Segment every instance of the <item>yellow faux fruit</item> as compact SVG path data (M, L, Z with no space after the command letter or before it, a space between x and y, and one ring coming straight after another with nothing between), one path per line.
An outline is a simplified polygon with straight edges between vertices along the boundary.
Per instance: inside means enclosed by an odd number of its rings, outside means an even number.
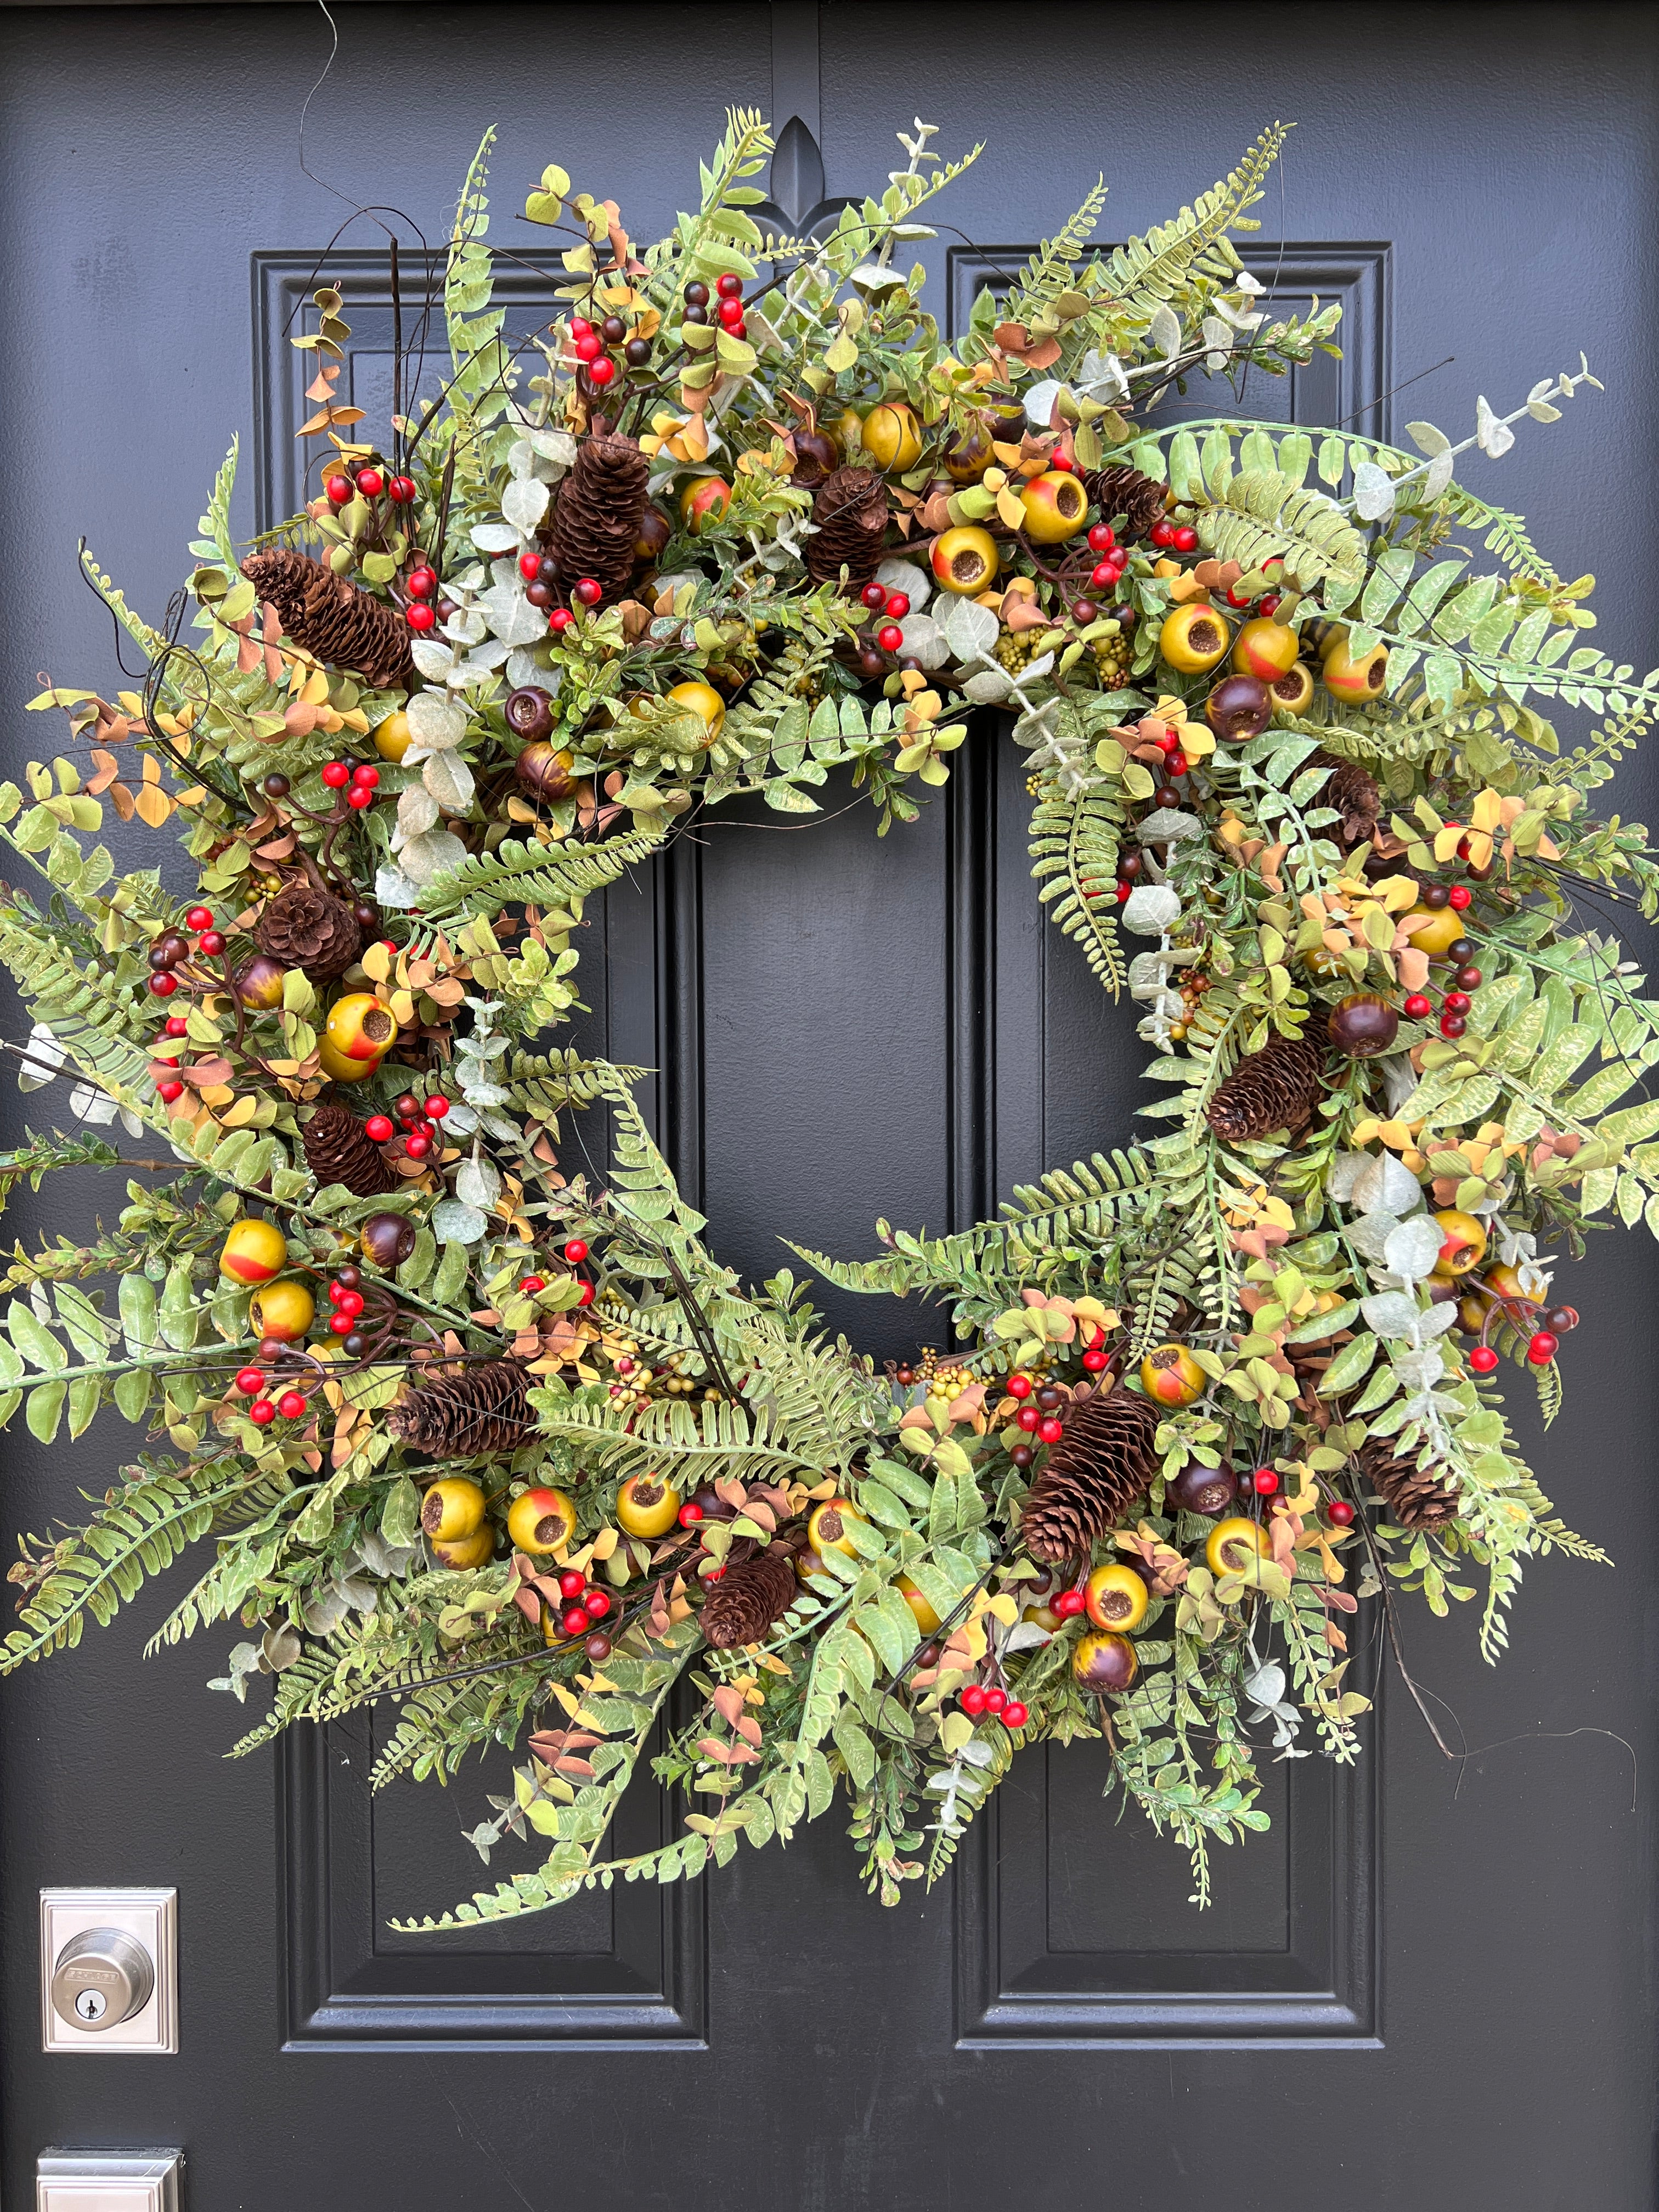
M856 454L862 441L863 418L854 407L848 406L831 422L820 427L826 428L836 441L842 455L849 458Z
M1216 1525L1206 1541L1205 1557L1211 1571L1218 1577L1228 1574L1253 1574L1257 1561L1271 1554L1271 1540L1266 1530L1255 1522L1244 1516L1231 1516Z
M961 526L945 531L935 542L929 560L934 576L945 589L958 595L973 595L987 588L996 576L1000 560L995 542L988 531L975 526Z
M449 1542L474 1534L484 1520L486 1501L483 1488L476 1482L465 1478L446 1478L429 1486L421 1504L420 1523L423 1533L436 1541Z
M406 712L398 710L377 725L373 733L374 744L381 757L394 763L401 763L413 738L414 734Z
M1168 664L1183 673L1204 672L1218 665L1228 652L1230 633L1224 619L1208 604L1198 600L1172 610L1160 629L1159 652Z
M565 1493L548 1486L528 1490L514 1500L507 1515L507 1535L517 1549L528 1553L547 1554L570 1542L575 1534L577 1518L574 1503Z
M1096 1693L1121 1693L1133 1686L1139 1663L1133 1643L1127 1636L1117 1632L1101 1632L1083 1636L1075 1648L1073 1658L1073 1675L1084 1690Z
M1268 682L1269 704L1273 713L1293 715L1305 712L1314 696L1314 681L1311 670L1299 659L1283 675Z
M623 1529L630 1535L649 1539L663 1534L675 1525L682 1502L678 1491L663 1476L653 1472L629 1477L620 1487L617 1502L617 1518Z
M694 479L680 494L679 507L683 525L690 534L697 535L726 515L732 500L732 488L719 477L705 477Z
M975 420L953 434L945 447L942 456L945 470L953 482L962 484L975 482L982 477L992 459L992 441L988 428L981 422Z
M472 1570L485 1565L491 1558L494 1547L494 1530L486 1521L471 1534L455 1540L433 1540L432 1549L435 1559L445 1567L456 1571Z
M720 694L710 685L699 680L690 680L672 687L666 695L668 699L690 710L704 726L704 744L712 744L718 737L725 718L725 703Z
M291 1278L270 1284L255 1293L249 1304L249 1318L252 1329L260 1337L290 1342L301 1339L311 1327L315 1315L314 1298L307 1285Z
M354 1060L336 1050L325 1036L318 1042L319 1071L336 1083L347 1084L360 1082L374 1073L379 1064L378 1060Z
M322 1046L339 1061L349 1063L365 1073L372 1072L396 1041L398 1024L389 1008L372 993L353 992L337 1000L327 1014Z
M1443 957L1466 933L1466 924L1459 911L1448 905L1437 910L1420 906L1412 909L1404 919L1408 925L1411 946L1432 958Z
M872 409L864 419L861 428L861 447L884 472L902 473L915 466L922 450L921 430L913 409L902 403L884 403Z
M1149 1608L1149 1592L1146 1582L1130 1565L1112 1562L1096 1568L1089 1577L1085 1591L1085 1605L1089 1619L1100 1629L1127 1632L1138 1626Z
M839 1578L825 1567L818 1553L809 1546L798 1552L795 1558L795 1568L798 1578L803 1585L817 1588L823 1592L842 1588Z
M1076 475L1067 471L1050 471L1024 485L1018 495L1024 514L1024 532L1036 544L1060 544L1075 535L1083 526L1088 507L1087 494Z
M279 1227L269 1220L249 1217L236 1220L228 1231L220 1255L220 1273L246 1285L262 1285L271 1281L288 1263L285 1237Z
M924 1637L930 1637L938 1632L941 1626L941 1618L910 1578L902 1574L896 1578L897 1589L914 1615L918 1627Z
M1433 1273L1443 1279L1456 1279L1470 1273L1484 1258L1487 1240L1486 1228L1477 1218L1459 1209L1448 1209L1436 1212L1433 1218L1442 1235L1443 1242Z
M810 1517L807 1530L810 1545L820 1554L832 1548L849 1557L857 1557L855 1547L846 1533L848 1522L866 1521L867 1517L846 1498L838 1497L817 1504Z
M1255 677L1271 685L1297 664L1299 643L1296 632L1268 617L1258 617L1244 623L1233 642L1231 664L1237 672Z
M1141 1361L1140 1379L1147 1395L1155 1402L1168 1407L1182 1407L1191 1403L1201 1395L1207 1381L1203 1370L1185 1346L1171 1343L1158 1347Z
M1327 647L1322 665L1322 679L1333 696L1347 703L1360 703L1379 697L1385 686L1388 655L1386 647L1379 643L1357 661L1351 656L1346 637Z

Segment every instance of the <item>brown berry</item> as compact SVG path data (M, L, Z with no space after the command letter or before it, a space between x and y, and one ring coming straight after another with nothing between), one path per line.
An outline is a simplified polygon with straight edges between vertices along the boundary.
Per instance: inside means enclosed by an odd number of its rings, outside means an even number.
M1373 994L1355 994L1340 1001L1329 1018L1329 1035L1334 1046L1354 1058L1370 1058L1389 1051L1396 1040L1400 1018L1395 1008Z
M1223 679L1210 693L1205 707L1205 720L1216 736L1226 741L1243 742L1262 733L1271 720L1272 700L1267 685L1256 678L1236 673Z

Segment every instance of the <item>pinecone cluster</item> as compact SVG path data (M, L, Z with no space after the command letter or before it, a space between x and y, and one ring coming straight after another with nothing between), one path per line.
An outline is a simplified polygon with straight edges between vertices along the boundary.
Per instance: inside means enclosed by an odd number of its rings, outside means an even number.
M510 1453L531 1433L535 1423L528 1401L525 1369L514 1360L498 1359L471 1365L459 1376L443 1377L417 1388L390 1410L389 1423L393 1434L411 1448L437 1457L494 1456Z
M338 1183L362 1199L382 1194L393 1188L398 1179L355 1114L343 1105L325 1100L317 1105L301 1133L307 1163L320 1188Z
M337 981L359 957L363 945L361 928L350 907L333 895L302 880L289 884L265 906L252 932L259 950L284 966L301 969L311 982L322 987Z
M374 689L411 688L414 678L410 635L396 610L308 556L288 548L274 547L252 555L241 563L241 574L252 583L260 598L275 607L285 636L326 665L356 672Z
M552 527L552 549L565 590L579 581L591 578L601 586L600 606L611 605L624 596L636 563L635 546L647 505L648 464L634 440L611 433L588 437L580 447L574 464L560 487Z
M1063 1434L1048 1449L1046 1464L1033 1484L1022 1510L1021 1534L1033 1559L1054 1563L1085 1555L1099 1536L1124 1518L1135 1499L1148 1488L1157 1463L1154 1443L1158 1421L1157 1411L1145 1400L1119 1387L1076 1398L1062 1416Z
M1143 539L1165 513L1166 487L1127 465L1116 465L1096 471L1080 472L1085 487L1104 521L1110 522L1118 515L1125 516L1124 537Z
M1313 1015L1297 1040L1275 1036L1261 1051L1247 1056L1219 1086L1206 1109L1206 1121L1226 1142L1252 1141L1283 1127L1297 1137L1306 1127L1325 1089L1324 1070L1327 1046L1324 1018Z
M1316 804L1335 809L1343 818L1336 827L1336 840L1345 853L1370 840L1382 813L1382 794L1375 778L1362 765L1340 759L1320 749L1312 755L1307 765L1328 769L1330 772L1317 797Z
M1459 1510L1457 1489L1437 1473L1419 1469L1413 1458L1395 1455L1388 1439L1371 1437L1361 1445L1357 1457L1366 1480L1383 1499L1394 1521L1403 1529L1431 1533L1456 1518Z
M887 496L882 477L869 470L842 465L830 475L815 494L812 514L815 533L806 540L805 557L808 572L816 583L836 582L845 566L850 586L857 588L870 581L883 556L888 519Z
M734 1649L762 1640L787 1610L797 1590L793 1554L787 1546L775 1543L728 1568L724 1577L710 1587L699 1620L705 1642L714 1650Z

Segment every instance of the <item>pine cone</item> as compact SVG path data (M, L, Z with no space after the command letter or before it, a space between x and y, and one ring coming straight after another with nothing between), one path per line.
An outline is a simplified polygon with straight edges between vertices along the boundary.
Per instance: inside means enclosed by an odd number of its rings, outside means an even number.
M602 587L601 605L608 605L623 597L636 562L635 546L646 508L648 465L634 439L609 434L588 437L579 448L574 465L560 487L552 529L552 549L565 589L586 578L597 580Z
M1325 1089L1324 1070L1327 1046L1323 1016L1312 1015L1299 1040L1276 1036L1261 1050L1243 1059L1218 1089L1206 1110L1206 1120L1217 1133L1230 1143L1255 1139L1283 1127L1296 1137L1305 1128Z
M793 1555L787 1546L774 1543L745 1560L728 1567L726 1575L711 1587L701 1613L700 1626L706 1643L714 1650L728 1650L761 1641L793 1602L796 1589Z
M1345 853L1370 840L1380 817L1382 798L1375 778L1360 764L1343 760L1320 749L1312 755L1306 765L1328 769L1331 772L1316 797L1316 805L1335 809L1343 816L1335 836Z
M525 1370L514 1360L498 1359L470 1366L462 1375L425 1383L390 1409L389 1423L393 1434L411 1448L437 1457L497 1456L512 1452L532 1431L536 1424L528 1404Z
M1021 1534L1032 1558L1051 1563L1086 1555L1097 1538L1124 1516L1137 1497L1148 1488L1156 1466L1154 1442L1159 1415L1147 1401L1121 1387L1075 1399L1063 1415L1063 1436L1049 1448L1046 1464L1035 1480L1022 1510Z
M868 470L843 466L833 471L816 493L811 514L816 532L806 540L805 559L809 574L817 583L836 582L843 566L848 569L849 586L857 588L870 581L883 556L888 519L887 496L881 477Z
M1082 473L1082 480L1091 501L1097 506L1102 519L1109 524L1119 515L1125 516L1124 537L1143 538L1165 512L1165 486L1148 477L1133 467L1121 464Z
M301 1133L306 1160L319 1187L339 1184L361 1198L374 1197L393 1189L398 1181L379 1148L368 1135L362 1122L344 1106L325 1100L317 1105Z
M1458 1493L1455 1486L1433 1471L1420 1470L1413 1457L1395 1455L1388 1439L1372 1437L1360 1446L1357 1458L1368 1483L1382 1497L1395 1522L1404 1530L1435 1531L1458 1517Z
M322 986L334 982L358 959L362 945L362 930L350 908L338 898L302 880L288 885L263 909L252 932L260 951L286 967L299 968L313 984Z
M241 565L241 573L275 608L286 636L325 665L357 673L375 689L411 689L414 679L409 632L396 610L312 558L288 548L276 547L251 555Z

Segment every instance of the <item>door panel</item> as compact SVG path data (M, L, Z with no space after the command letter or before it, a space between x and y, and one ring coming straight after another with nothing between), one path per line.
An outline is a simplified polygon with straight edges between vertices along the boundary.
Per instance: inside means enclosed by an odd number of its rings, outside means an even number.
M1520 2212L1636 2212L1653 2202L1650 1573L1656 1542L1651 1252L1605 1238L1580 1272L1568 1417L1534 1452L1565 1516L1625 1560L1617 1577L1558 1561L1534 1571L1500 1669L1479 1665L1467 1621L1410 1620L1410 1661L1480 1755L1448 1768L1393 1682L1352 1778L1304 1761L1269 1770L1273 1832L1218 1857L1212 1911L1192 1915L1184 1856L1104 1802L1098 1747L1026 1753L961 1855L954 1884L885 1915L858 1889L840 1814L688 1890L623 1889L523 1924L434 1941L385 1924L449 1903L481 1879L465 1840L504 1763L368 1800L364 1772L392 1709L229 1766L221 1756L250 1717L203 1694L228 1638L139 1662L167 1601L157 1589L73 1653L1 1687L5 2191L21 2203L44 2143L183 2142L194 2206L552 2204L603 2191L648 2208L1001 2204L1086 2185L1172 2208L1505 2204ZM1654 241L1638 216L1656 157L1654 28L1636 9L1282 9L1242 40L1231 17L1107 15L1073 8L731 4L687 9L340 8L341 58L311 106L307 161L347 195L403 204L434 240L483 123L499 118L493 237L518 246L517 194L550 157L622 201L636 237L670 223L730 99L802 113L821 136L830 192L878 180L918 105L947 149L988 137L926 249L946 315L1066 216L1100 167L1113 184L1103 235L1127 236L1194 197L1274 114L1301 118L1247 261L1276 290L1345 300L1345 361L1246 395L1264 414L1467 425L1477 390L1506 406L1582 343L1609 389L1470 479L1521 506L1565 574L1601 568L1602 633L1644 665L1651 641ZM750 1276L799 1263L778 1241L866 1253L874 1216L936 1230L975 1218L1016 1184L1129 1134L1145 1051L1034 899L1020 759L988 719L924 820L885 839L832 787L822 820L724 817L590 909L577 1042L655 1070L641 1093L722 1255ZM294 374L280 327L346 207L298 169L295 123L328 46L315 10L253 7L5 10L6 387L17 434L1 483L9 549L3 696L28 696L35 672L117 684L106 628L73 572L78 532L145 609L163 605L230 430L246 428L241 528L291 503ZM39 2053L33 1899L44 1882L178 1883L184 2045L176 2059L49 2061ZM112 1480L122 1440L100 1427L69 1451L3 1444L9 1523L39 1529ZM374 233L359 228L321 262L346 274L357 400L378 414L388 387L389 294ZM883 1357L946 1341L939 1313L834 1296L830 1322ZM15 1199L12 1234L85 1233L118 1192L62 1177L47 1197ZM617 1840L654 1840L671 1813L649 1787L629 1800ZM4 1095L3 1137L62 1115L61 1094ZM1625 811L1653 813L1653 770L1638 761L1620 782ZM528 268L503 288L528 319L547 286ZM571 1121L562 1141L572 1172L603 1139ZM51 740L10 720L7 770ZM509 1840L487 1879L526 1862Z

